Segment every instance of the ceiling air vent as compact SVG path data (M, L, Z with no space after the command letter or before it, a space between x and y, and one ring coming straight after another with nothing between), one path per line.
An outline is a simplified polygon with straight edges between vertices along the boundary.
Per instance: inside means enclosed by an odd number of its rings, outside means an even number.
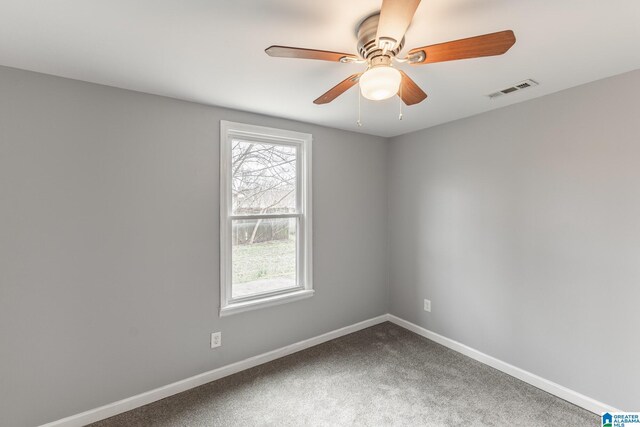
M514 84L514 85L493 93L486 95L491 99L492 99L508 94L525 89L538 85L538 83L531 79L530 79Z

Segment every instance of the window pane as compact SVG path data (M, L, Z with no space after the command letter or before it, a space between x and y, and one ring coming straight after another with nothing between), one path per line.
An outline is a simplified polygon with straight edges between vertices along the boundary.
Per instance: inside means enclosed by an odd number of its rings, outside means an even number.
M237 298L295 287L297 283L296 278L296 246L297 218L277 219L234 220L232 230L232 298Z
M279 145L233 140L232 145L232 212L236 215L275 213L296 213L296 169L297 147L293 146Z

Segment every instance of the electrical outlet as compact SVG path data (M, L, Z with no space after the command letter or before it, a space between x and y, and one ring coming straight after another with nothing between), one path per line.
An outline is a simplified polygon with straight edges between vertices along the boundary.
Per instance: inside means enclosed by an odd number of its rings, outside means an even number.
M431 312L431 301L427 299L424 299L424 311Z
M221 346L221 332L216 332L211 334L211 348L216 348Z

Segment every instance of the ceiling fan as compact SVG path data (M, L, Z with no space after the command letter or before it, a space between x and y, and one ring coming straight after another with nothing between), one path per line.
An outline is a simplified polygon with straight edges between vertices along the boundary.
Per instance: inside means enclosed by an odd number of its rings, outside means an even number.
M427 95L406 73L394 67L393 62L405 62L411 65L416 65L480 57L500 55L508 51L516 41L513 31L509 30L422 47L411 49L404 59L396 57L404 46L404 36L421 0L383 0L381 11L366 18L359 26L357 32L357 50L360 55L320 50L283 46L271 46L264 51L269 55L275 57L310 59L347 63L357 63L368 64L365 71L351 75L315 100L314 104L325 104L332 101L357 83L359 83L361 92L364 97L371 100L380 100L387 99L397 94L406 105L414 105L426 99Z

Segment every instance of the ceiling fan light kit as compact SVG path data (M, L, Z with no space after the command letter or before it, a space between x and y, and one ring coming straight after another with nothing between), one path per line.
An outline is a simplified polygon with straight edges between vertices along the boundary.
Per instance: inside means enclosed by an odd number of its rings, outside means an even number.
M406 105L412 105L422 102L428 95L404 72L392 66L394 62L416 65L482 57L500 55L508 51L516 41L513 31L509 30L427 46L411 49L405 58L397 58L404 45L406 32L421 0L383 0L380 12L367 17L361 22L356 33L358 55L337 52L282 46L271 46L265 50L268 55L278 57L313 59L344 63L367 63L367 70L350 76L315 100L314 104L327 104L359 82L361 94L367 99L377 101L390 98L397 94Z
M379 65L371 68L364 72L359 81L360 89L363 97L374 101L387 99L395 96L398 92L401 84L402 76L398 70L388 65Z

